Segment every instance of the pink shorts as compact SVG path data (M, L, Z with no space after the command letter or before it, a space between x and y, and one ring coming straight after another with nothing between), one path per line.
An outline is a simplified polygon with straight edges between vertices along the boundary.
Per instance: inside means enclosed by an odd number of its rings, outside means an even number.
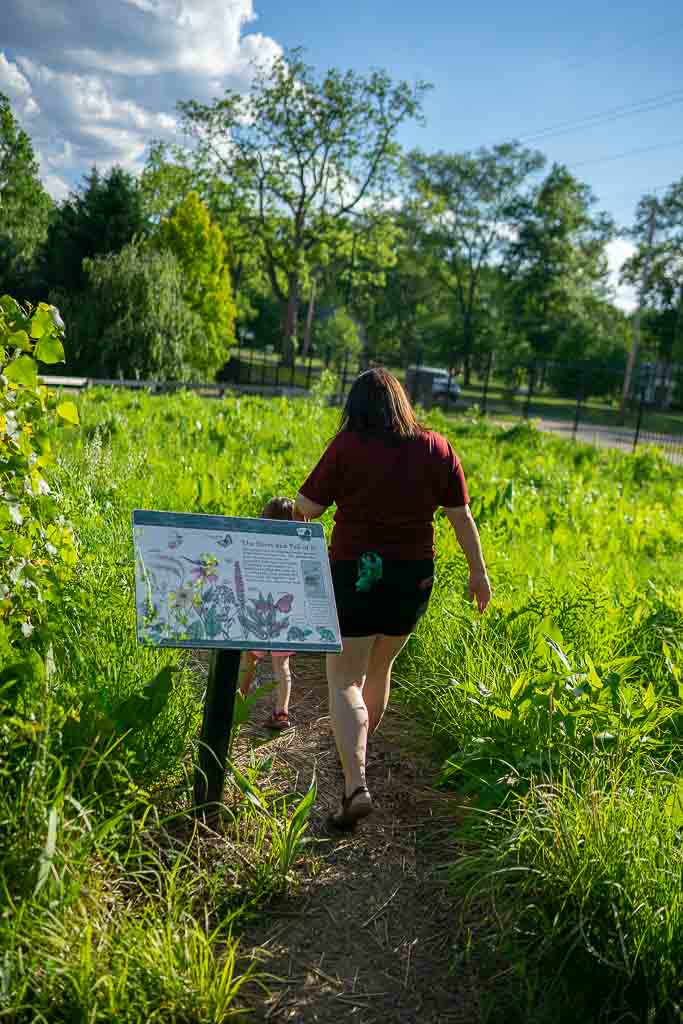
M292 656L293 652L261 651L255 651L257 650L248 652L255 658L260 659L271 655L274 657L286 658Z

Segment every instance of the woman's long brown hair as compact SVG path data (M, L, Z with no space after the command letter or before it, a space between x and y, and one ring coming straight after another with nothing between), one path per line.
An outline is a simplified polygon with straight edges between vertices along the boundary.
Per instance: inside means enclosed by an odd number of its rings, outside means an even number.
M423 429L417 420L411 404L401 384L396 377L383 368L374 368L361 373L352 385L342 412L339 431L353 431L368 437L391 437L395 439L407 439L417 437Z

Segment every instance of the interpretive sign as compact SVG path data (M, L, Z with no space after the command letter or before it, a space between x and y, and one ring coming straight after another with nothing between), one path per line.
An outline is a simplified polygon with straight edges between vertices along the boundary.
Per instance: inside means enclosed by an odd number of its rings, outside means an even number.
M315 523L136 510L132 513L136 568L136 605L138 642L154 646L275 651L340 652L341 642L328 557L322 526Z

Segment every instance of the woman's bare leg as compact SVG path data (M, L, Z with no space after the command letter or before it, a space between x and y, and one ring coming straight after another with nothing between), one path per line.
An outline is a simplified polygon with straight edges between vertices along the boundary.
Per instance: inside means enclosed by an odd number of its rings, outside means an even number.
M343 650L340 654L328 654L326 660L331 723L345 778L345 792L348 797L359 787L365 786L365 761L368 730L368 714L361 689L374 639L370 637L342 638Z
M369 656L365 681L363 688L363 697L368 713L368 736L372 735L378 727L381 721L389 699L391 683L391 673L394 661L409 637L405 636L397 637L381 635L376 635Z
M277 686L274 709L275 712L284 712L288 714L291 691L291 678L290 659L288 655L284 656L272 654L272 664L273 674L277 682Z

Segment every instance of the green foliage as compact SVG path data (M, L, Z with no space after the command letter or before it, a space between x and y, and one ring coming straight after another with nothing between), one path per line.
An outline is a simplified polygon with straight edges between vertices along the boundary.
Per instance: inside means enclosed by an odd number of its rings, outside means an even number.
M589 188L574 177L562 165L554 165L544 180L533 191L530 197L520 200L511 211L516 235L509 248L510 257L505 268L510 284L511 297L520 333L527 339L535 356L550 356L563 332L574 322L585 318L585 302L606 289L607 265L605 247L613 233L613 226L605 214L596 215L591 211L595 201Z
M453 442L465 462L494 591L494 602L480 619L466 599L466 566L443 520L437 527L437 583L430 612L398 664L405 699L432 727L444 759L439 784L457 789L463 805L463 823L455 838L466 856L453 860L452 875L457 891L471 894L478 921L490 922L477 934L475 956L492 949L515 965L508 983L490 982L509 1019L548 1021L640 1019L676 1021L679 977L683 974L679 786L683 724L683 495L681 471L650 450L635 458L591 447L577 448L521 424L503 433L484 423L459 421Z
M4 288L12 291L21 290L24 296L31 286L29 273L34 256L46 237L48 222L53 203L40 181L38 164L29 136L20 126L12 111L8 97L0 91L0 278Z
M136 237L145 233L147 226L139 182L134 176L115 166L104 176L95 168L87 175L79 189L60 205L51 220L40 263L42 283L45 290L63 289L72 301L86 286L88 275L83 261L105 254L118 252Z
M7 663L12 652L25 653L30 660L17 662L13 679L15 696L19 679L26 678L26 666L31 666L30 651L44 656L63 622L62 591L76 563L76 547L72 531L46 478L54 461L50 433L60 418L78 424L75 407L66 417L37 379L37 358L50 364L64 360L62 321L54 307L41 303L37 308L23 307L6 294L0 301L0 498L0 665ZM36 675L33 666L28 673Z
M188 354L193 370L199 379L210 380L226 361L229 347L234 343L235 305L233 301L229 271L226 262L227 248L219 227L212 223L207 210L196 192L190 192L168 219L162 220L155 238L155 243L160 249L170 251L177 259L183 278L183 295L188 308L200 318L202 326L202 336L195 351Z
M206 336L199 316L189 309L184 299L184 276L176 259L169 251L158 252L140 243L131 243L119 252L86 261L87 289L83 294L66 302L63 308L71 326L71 340L74 351L69 357L69 368L98 377L182 380L193 376L197 358L207 347Z
M316 339L317 352L326 356L329 352L331 364L338 367L348 360L352 367L360 354L362 346L357 324L344 309L336 309L332 315L327 318L317 330Z
M401 123L419 116L426 85L393 84L386 72L376 71L365 77L350 71L328 70L320 80L298 50L257 68L248 95L228 90L224 98L207 105L192 101L179 104L189 131L198 141L196 161L219 171L235 198L262 262L263 272L283 311L283 352L290 358L294 349L303 279L318 263L313 252L334 235L334 228L345 224L361 202L383 199L397 164L397 133Z

